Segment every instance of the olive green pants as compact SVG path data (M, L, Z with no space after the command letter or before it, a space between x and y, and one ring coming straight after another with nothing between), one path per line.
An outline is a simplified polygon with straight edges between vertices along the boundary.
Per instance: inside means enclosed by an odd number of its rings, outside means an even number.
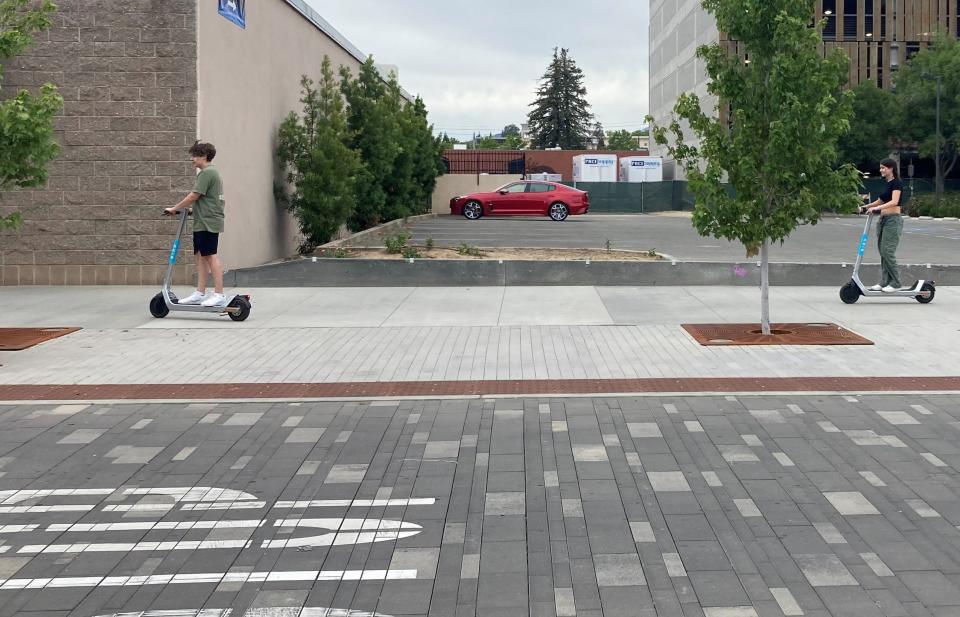
M877 235L879 252L881 257L881 279L880 284L884 286L888 285L897 288L901 287L896 253L901 237L903 225L902 217L897 214L882 217L879 221Z

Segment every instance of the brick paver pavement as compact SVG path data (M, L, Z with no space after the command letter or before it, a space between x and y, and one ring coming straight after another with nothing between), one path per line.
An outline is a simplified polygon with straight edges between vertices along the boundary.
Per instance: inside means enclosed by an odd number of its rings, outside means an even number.
M949 615L960 611L959 395L621 397L319 402L47 404L0 405L0 617L36 615L83 617L164 610L176 615L286 617L331 615L668 616L679 617Z

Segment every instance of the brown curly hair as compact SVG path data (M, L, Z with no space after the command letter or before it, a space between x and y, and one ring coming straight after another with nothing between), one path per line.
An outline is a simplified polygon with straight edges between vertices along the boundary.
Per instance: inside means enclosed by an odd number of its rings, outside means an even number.
M211 143L204 143L197 140L190 148L188 152L192 156L204 156L208 162L212 161L216 155L216 149Z

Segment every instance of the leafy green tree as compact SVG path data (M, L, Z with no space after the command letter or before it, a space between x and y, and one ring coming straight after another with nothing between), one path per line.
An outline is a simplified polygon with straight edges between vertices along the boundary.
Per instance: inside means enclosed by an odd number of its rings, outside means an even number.
M763 334L770 334L769 305L769 242L783 242L798 225L818 222L824 210L847 211L857 206L858 173L852 165L835 168L838 138L849 129L853 93L845 90L849 61L839 49L822 56L817 49L820 42L818 30L809 26L815 0L703 0L703 8L714 16L719 30L738 42L750 62L746 62L719 43L698 48L697 55L704 60L711 80L707 88L729 111L729 125L719 118L719 107L706 114L697 95L683 94L678 98L670 126L653 129L657 143L664 145L685 171L696 202L692 223L700 234L742 242L748 257L761 256L761 321ZM687 144L679 120L686 120L700 144ZM729 178L729 190L722 180Z
M23 89L13 97L0 103L0 192L15 188L29 188L43 185L47 179L46 165L58 155L60 149L53 132L53 118L62 107L64 101L53 84L45 83L36 94ZM49 0L45 0L38 5L30 0L0 0L0 60L19 55L32 44L36 34L51 27L50 15L57 9ZM20 212L14 212L0 217L0 229L17 227L23 221ZM0 80L4 68L0 64Z
M302 117L291 112L279 128L277 155L287 184L276 188L278 200L297 217L303 237L300 251L309 252L328 241L352 214L356 203L354 182L360 167L359 157L346 145L347 133L346 111L342 95L334 78L329 57L323 56L320 83L316 85L306 76L302 76Z
M437 136L437 142L441 150L452 149L455 144L462 143L455 138L451 137L445 132L444 132Z
M936 180L939 192L943 192L943 178L951 172L957 163L960 144L960 45L957 40L942 35L937 36L932 45L916 54L901 69L896 78L896 96L901 101L902 117L902 138L918 143L920 155L935 158L937 141L936 130L936 77L940 77L941 89L940 122L940 175Z
M582 71L568 53L568 49L555 48L552 60L541 80L528 118L533 146L537 148L561 147L565 149L583 149L592 130L591 122L593 117L589 110L590 106L586 100L586 88L582 85L583 75Z
M875 170L881 160L887 156L891 149L890 141L897 131L898 102L891 91L878 88L872 81L863 81L854 89L853 112L850 131L839 140L839 163L852 163L860 167Z
M496 149L500 147L500 143L491 134L480 138L476 143L476 149Z
M520 129L517 125L513 124L507 124L503 129L502 134L504 137L515 136L519 137L521 133Z
M355 231L369 228L383 222L389 194L387 188L394 184L392 177L395 160L399 152L398 134L399 130L397 115L387 97L386 86L375 66L371 55L361 67L355 79L347 67L341 67L341 90L348 104L347 120L349 132L348 145L359 154L362 165L357 175L355 184L356 206L347 223Z
M624 129L619 129L611 132L607 134L607 147L612 150L616 150L620 151L625 150L636 150L636 141L631 133Z
M518 150L523 149L524 142L520 134L508 134L505 138L501 146L502 149L509 150Z

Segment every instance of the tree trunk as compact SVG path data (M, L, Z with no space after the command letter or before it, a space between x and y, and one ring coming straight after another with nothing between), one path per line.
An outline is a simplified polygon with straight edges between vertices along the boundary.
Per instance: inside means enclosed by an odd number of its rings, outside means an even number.
M769 258L768 253L769 243L768 239L764 239L760 249L761 265L761 319L762 335L768 335L771 333L770 329L769 306Z

